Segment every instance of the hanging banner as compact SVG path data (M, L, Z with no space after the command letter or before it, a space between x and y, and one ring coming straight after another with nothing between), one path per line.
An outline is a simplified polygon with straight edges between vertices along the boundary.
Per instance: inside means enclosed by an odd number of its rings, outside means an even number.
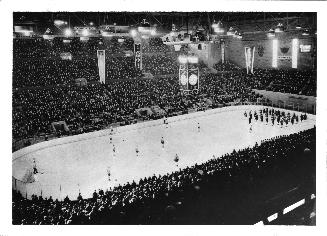
M221 46L220 44L221 48L221 60L224 65L225 57L225 42L223 41L221 41Z
M188 69L186 65L180 65L179 68L179 82L180 90L185 91L189 90L188 89Z
M199 68L197 66L193 66L195 67L188 68L188 80L189 84L188 85L188 89L191 91L195 90L199 90Z
M253 75L253 71L254 57L255 48L254 46L252 47L245 47L245 58L246 64L247 74L252 73Z
M141 43L135 43L134 46L135 62L135 66L137 69L142 70L142 60L141 47Z
M292 68L292 58L293 54L292 45L292 39L286 38L288 39L283 39L279 40L278 51L277 57L278 61L278 67L281 68ZM295 63L295 59L294 57L294 61ZM297 59L296 60L297 62Z
M105 50L97 50L98 66L99 75L100 79L100 83L105 83L106 76L104 75L106 75L105 68Z

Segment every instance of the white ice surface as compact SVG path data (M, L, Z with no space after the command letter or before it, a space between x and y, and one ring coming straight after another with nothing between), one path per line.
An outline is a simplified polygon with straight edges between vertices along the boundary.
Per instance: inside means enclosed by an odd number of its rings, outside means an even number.
M185 119L169 123L168 128L160 121L149 127L145 125L133 126L139 128L121 132L119 127L112 136L114 142L110 144L109 134L99 137L88 138L81 141L52 146L31 152L26 152L23 156L12 158L13 178L22 179L27 170L32 170L34 158L39 173L35 175L36 181L22 186L16 183L21 192L29 197L33 194L41 195L41 190L43 197L51 196L55 199L62 199L67 195L72 199L76 199L79 190L84 197L90 197L94 190L104 189L133 180L137 181L141 178L151 176L155 174L165 174L197 163L201 163L210 159L215 155L216 157L254 144L262 140L280 135L289 134L308 129L315 125L315 116L309 115L310 119L301 123L281 128L276 125L272 126L269 120L269 126L259 121L254 123L252 132L249 132L248 119L243 116L245 110L259 110L263 106L242 106L237 109L228 107L224 112L210 113L199 112L199 115L184 115ZM176 153L180 159L177 167L174 161ZM111 180L109 183L107 172L109 167L111 174ZM161 137L163 137L165 142L164 148L162 148ZM113 153L113 144L115 145L116 154ZM139 151L138 158L136 154L136 146ZM198 122L201 126L198 132ZM24 153L24 149L19 152Z

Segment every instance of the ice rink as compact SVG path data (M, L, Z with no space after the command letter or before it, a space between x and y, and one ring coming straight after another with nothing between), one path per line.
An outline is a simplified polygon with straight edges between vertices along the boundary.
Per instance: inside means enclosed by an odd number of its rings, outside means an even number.
M67 195L72 199L76 199L79 190L84 198L90 197L95 190L104 189L133 180L137 181L141 178L159 174L165 174L196 163L200 163L229 152L253 145L261 140L281 135L289 134L308 129L315 125L315 116L310 114L308 120L281 128L277 125L272 126L270 119L268 125L260 121L253 121L253 131L249 132L248 119L244 117L244 111L255 110L259 111L262 106L237 106L217 109L169 118L168 126L163 124L163 120L152 121L138 124L127 127L119 127L115 129L112 136L109 131L98 131L105 135L84 134L80 135L86 138L69 142L65 138L49 141L46 146L42 148L42 143L34 147L28 147L13 153L12 169L14 178L22 180L33 170L34 160L38 173L34 177L35 181L28 184L14 183L16 188L29 197L33 194L50 197L62 199ZM174 161L176 154L180 157L178 162ZM162 136L165 142L163 147L161 143ZM110 135L113 139L110 144ZM136 149L140 150L138 155ZM110 171L110 182L108 175Z

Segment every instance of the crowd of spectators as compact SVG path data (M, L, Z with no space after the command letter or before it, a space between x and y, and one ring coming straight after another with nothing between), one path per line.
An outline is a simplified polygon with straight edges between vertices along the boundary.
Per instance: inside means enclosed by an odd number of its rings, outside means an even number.
M55 85L58 84L69 84L74 83L76 78L85 78L89 81L95 81L99 80L97 66L96 51L99 49L106 49L106 72L109 79L118 79L133 78L141 76L141 71L135 69L133 56L129 53L133 52L133 39L129 37L111 37L102 39L90 37L88 41L84 42L77 38L72 38L70 43L63 43L64 38L59 37L49 41L41 38L25 39L14 39L13 88ZM281 92L316 96L316 76L313 70L257 69L256 68L253 75L246 75L245 70L240 68L231 62L225 60L225 63L219 62L213 67L219 72L237 72L241 74L245 80L252 80L252 88L263 89ZM178 74L178 53L174 52L170 47L163 44L160 38L149 38L143 45L143 72L148 72L154 75L165 75ZM72 56L72 60L62 60L59 54L69 52Z
M233 72L236 74L238 73L245 80L251 83L251 87L254 89L259 89L273 91L277 92L297 94L311 96L316 96L316 90L317 86L316 81L316 73L312 70L283 69L261 69L255 68L253 74L247 74L245 69L242 69L236 65L231 62L227 61L223 64L221 61L213 66L219 72Z
M133 53L133 39L127 37L123 38L113 37L102 39L90 37L88 41L81 41L77 38L68 39L55 37L53 40L45 40L41 38L25 39L14 39L14 46L13 77L13 88L44 86L62 84L71 84L75 82L75 79L84 78L90 81L99 81L96 51L102 49L106 49L106 74L108 79L122 79L139 77L143 74L135 68ZM160 38L150 38L148 43L144 44L145 51L143 55L143 72L149 72L154 75L171 74L177 74L178 70L177 55L169 53L163 53L157 54L156 50L167 52L166 47L160 40ZM71 59L66 61L61 58L61 53L70 53ZM63 40L70 40L70 43L64 43Z
M274 77L273 82L266 89L278 92L287 93L307 95L312 96L316 96L316 76L312 70L302 70L300 71L295 69L293 70L276 70L270 71L265 73L265 76L269 76L270 73Z
M173 46L168 46L163 43L161 38L149 38L149 40L145 42L142 46L142 52L145 53L157 53L170 52L174 51L174 50Z
M225 61L224 63L221 61L220 61L214 65L214 67L217 71L221 72L222 71L232 71L239 70L242 69L235 64L229 61Z
M13 192L12 208L13 212L13 224L159 224L166 223L165 218L183 217L183 213L177 214L171 213L179 210L174 206L186 204L189 200L193 207L203 189L228 188L236 189L240 195L246 186L253 186L265 181L268 172L284 170L287 165L297 166L293 174L297 174L302 179L309 174L314 174L315 166L314 162L315 144L315 128L286 136L281 136L263 141L251 148L247 148L217 157L214 154L212 159L202 164L198 164L161 176L153 176L107 190L94 191L92 199L84 199L80 194L77 200L71 200L67 197L62 201L33 196L31 200L25 199L19 192ZM216 200L215 205L223 204ZM228 197L233 199L233 195Z
M301 70L291 69L287 70L279 69L280 70L272 69L255 69L253 74L246 74L243 69L244 78L248 80L252 80L252 88L272 91L286 93L297 94L311 96L316 96L316 90L317 88L315 71L311 70Z
M111 57L106 59L106 77L108 80L123 79L129 79L139 77L142 75L142 72L135 67L134 57Z
M143 57L143 68L144 72L148 72L154 75L163 75L178 74L179 66L178 59L178 55L175 53L168 53L166 54L154 54L148 55L144 54Z
M44 86L59 85L57 84L65 85L75 83L75 79L84 78L88 81L99 81L97 62L97 58L90 58L67 60L56 59L52 59L46 58L48 59L23 60L18 60L14 61L13 66L13 87L16 88L33 87Z
M15 60L26 59L35 59L44 58L55 57L59 58L60 54L67 52L71 53L73 57L96 57L97 50L105 49L108 54L124 54L125 51L134 51L134 40L129 37L112 37L105 38L93 37L89 37L83 40L77 37L72 38L62 37L56 37L50 40L45 39L41 38L19 39L14 39L13 44L13 55Z
M231 73L226 73L218 75L213 74L209 74L204 77L201 81L200 94L206 94L206 96L211 98L215 103L222 104L238 101L242 102L249 101L255 102L258 96L252 93L251 80L245 80L242 74L238 73L230 72Z
M134 42L133 38L127 37L111 37L108 39L103 40L103 45L106 50L106 53L110 54L108 55L115 54L121 54L125 52L126 51L134 51Z
M243 82L241 76L231 73L220 75L209 74L201 78L201 87L198 95L184 96L180 93L178 80L178 76L156 79L136 79L114 80L107 84L90 84L86 86L61 86L43 89L25 90L14 91L13 96L13 139L21 139L51 132L50 126L52 122L65 121L73 133L85 132L99 129L106 126L112 122L121 122L130 117L134 118L136 109L157 105L161 108L167 111L168 115L178 112L183 112L188 109L201 109L204 99L210 99L213 107L231 102L236 102L255 101L258 96L252 93L250 88ZM88 125L94 128L87 129Z
M13 54L14 60L21 59L21 58L30 59L38 59L44 57L50 56L52 55L51 50L51 45L42 39L40 38L33 38L29 39L14 39L13 42Z

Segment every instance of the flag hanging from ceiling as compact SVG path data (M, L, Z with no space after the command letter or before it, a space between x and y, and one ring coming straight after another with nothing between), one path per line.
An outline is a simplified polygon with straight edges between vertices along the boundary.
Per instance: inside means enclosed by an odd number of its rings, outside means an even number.
M105 50L97 50L98 64L98 68L100 80L101 83L105 83L106 76L104 75L106 75L105 70Z

